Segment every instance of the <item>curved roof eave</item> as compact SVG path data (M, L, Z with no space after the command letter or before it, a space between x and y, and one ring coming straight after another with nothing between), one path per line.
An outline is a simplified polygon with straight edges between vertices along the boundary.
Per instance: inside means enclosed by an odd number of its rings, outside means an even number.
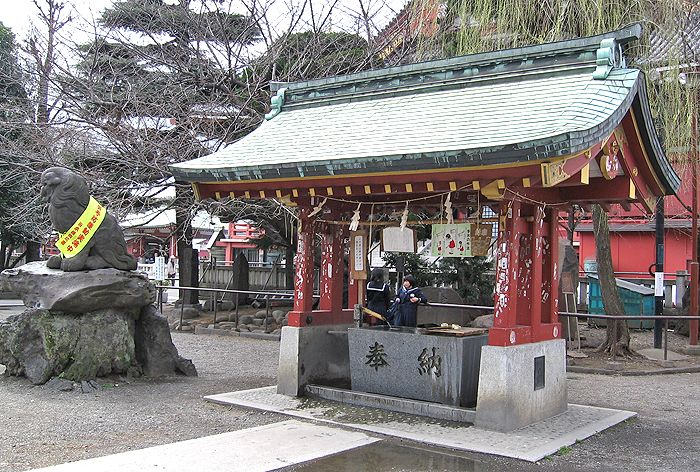
M668 160L662 146L655 128L651 111L649 104L645 81L643 74L640 74L638 88L638 92L632 106L632 111L636 118L639 128L640 135L643 141L642 145L649 151L648 155L650 163L660 182L666 195L672 195L676 194L680 187L681 182L679 177Z

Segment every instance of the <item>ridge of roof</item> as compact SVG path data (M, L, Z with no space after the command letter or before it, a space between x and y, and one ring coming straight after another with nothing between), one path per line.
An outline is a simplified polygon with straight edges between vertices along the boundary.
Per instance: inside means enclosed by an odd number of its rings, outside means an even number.
M304 97L311 98L308 93L324 89L337 89L349 87L364 88L371 86L373 82L443 73L468 68L471 75L479 75L490 70L489 66L505 69L508 63L512 69L521 69L535 65L539 67L545 64L556 66L562 64L562 57L577 58L581 61L594 63L596 59L595 53L603 39L613 39L622 46L641 37L642 29L641 24L637 23L615 31L593 36L537 45L467 55L433 61L422 62L366 71L350 74L290 83L278 82L271 82L270 86L272 93L282 89L286 92L285 103Z

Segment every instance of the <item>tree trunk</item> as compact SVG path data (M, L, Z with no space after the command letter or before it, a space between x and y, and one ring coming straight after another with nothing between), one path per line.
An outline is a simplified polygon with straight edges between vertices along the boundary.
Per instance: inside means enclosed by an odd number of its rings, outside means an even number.
M36 241L26 241L26 249L25 256L26 262L32 262L41 260L40 247L40 243Z
M593 208L593 226L596 250L598 273L605 313L612 315L625 315L624 308L620 298L613 270L608 221L607 215L601 206L596 204ZM633 354L629 347L630 341L630 335L627 322L622 320L608 320L606 338L605 342L598 347L598 352L609 352L614 357L621 355L627 356Z
M4 242L0 242L0 255L2 258L0 261L0 265L2 266L0 269L4 270L8 267L10 259L11 249L9 252L8 249L8 245Z
M285 285L287 290L294 290L294 258L295 252L293 247L287 246L285 249Z
M198 287L199 283L198 279L195 275L198 271L194 270L194 263L195 259L193 255L192 240L192 230L187 194L187 190L176 187L176 226L177 248L179 263L179 282L181 286L194 287ZM181 302L186 305L198 304L198 292L193 290L182 290L180 296Z

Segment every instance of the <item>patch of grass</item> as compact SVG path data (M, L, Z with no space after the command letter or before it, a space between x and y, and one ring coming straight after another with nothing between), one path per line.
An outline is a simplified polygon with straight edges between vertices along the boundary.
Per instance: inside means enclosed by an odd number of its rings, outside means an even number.
M568 446L562 446L557 452L556 454L559 456L563 456L572 452L573 451L572 447Z

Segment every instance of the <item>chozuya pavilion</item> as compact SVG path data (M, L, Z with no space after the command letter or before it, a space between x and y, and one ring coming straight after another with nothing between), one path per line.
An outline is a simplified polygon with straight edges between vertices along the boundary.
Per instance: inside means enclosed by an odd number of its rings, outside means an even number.
M337 333L353 325L353 306L364 283L349 279L350 306L343 307L344 253L352 217L365 229L371 212L392 207L400 214L408 204L439 209L448 195L455 208L477 200L499 211L494 327L488 331L488 345L481 347L475 425L505 432L566 411L565 347L558 318L558 214L572 204L637 204L651 211L658 196L675 193L680 182L664 155L652 122L643 73L625 65L625 47L640 36L641 27L635 26L600 36L390 68L297 83L273 84L272 108L258 129L217 153L172 166L176 179L191 182L198 199L277 199L295 207L299 217L294 307L282 332L278 393L303 396L307 384L348 385L353 359L349 359L347 337ZM395 381L411 383L421 373L415 366L419 352L394 360L386 347L387 364L406 363L406 376ZM317 238L321 241L320 301L314 310L313 288L314 254ZM439 386L452 364L442 359L442 376L434 369L418 379ZM374 346L383 346L388 331L377 330ZM360 364L382 376L381 365ZM437 336L422 336L426 347ZM445 388L464 388L458 382Z

